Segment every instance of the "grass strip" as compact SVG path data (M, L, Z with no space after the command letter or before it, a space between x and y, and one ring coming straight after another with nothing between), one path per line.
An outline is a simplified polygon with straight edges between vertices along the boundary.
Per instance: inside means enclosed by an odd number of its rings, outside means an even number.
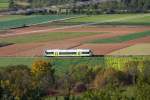
M102 39L98 39L90 41L90 43L117 43L124 42L136 39L148 36L150 36L150 31L144 31L146 32L141 32L130 34L127 35L114 37L110 38Z

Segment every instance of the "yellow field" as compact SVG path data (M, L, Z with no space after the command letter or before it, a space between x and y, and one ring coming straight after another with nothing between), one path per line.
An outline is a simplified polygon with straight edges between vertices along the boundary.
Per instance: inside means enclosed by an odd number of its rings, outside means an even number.
M138 44L122 49L118 50L108 54L109 55L128 55L126 56L133 55L150 55L150 43L144 43L142 44Z

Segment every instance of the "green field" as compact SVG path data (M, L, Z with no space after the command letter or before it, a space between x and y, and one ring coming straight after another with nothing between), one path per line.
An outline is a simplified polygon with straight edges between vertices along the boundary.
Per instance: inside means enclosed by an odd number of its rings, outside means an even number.
M3 42L1 43L0 41L0 47L8 46L9 45L13 45L11 43L7 43Z
M102 15L94 15L85 17L72 19L64 21L67 23L87 23L96 22L98 24L114 25L150 25L150 14L106 14Z
M12 37L1 39L0 38L0 43L26 43L37 42L52 41L61 40L71 38L83 36L85 36L97 34L103 34L101 33L87 32L52 32L50 33L36 34L29 35L23 36Z
M119 43L128 41L140 38L148 36L150 36L150 31L144 31L146 32L142 32L130 34L127 35L114 37L110 38L102 39L98 39L90 41L90 43Z
M9 0L0 0L0 10L7 9L8 9L9 5Z
M4 16L0 16L0 22L3 21L7 21L19 19L26 18L34 17L36 15L25 16L27 15L2 15Z
M28 16L21 18L17 17L20 19L5 20L2 21L1 19L0 24L0 30L4 29L15 28L27 26L36 24L47 23L48 21L52 21L66 18L73 17L73 15L67 15L69 16L65 15L31 15L33 16Z
M9 5L8 3L0 3L0 10L7 9L8 9Z

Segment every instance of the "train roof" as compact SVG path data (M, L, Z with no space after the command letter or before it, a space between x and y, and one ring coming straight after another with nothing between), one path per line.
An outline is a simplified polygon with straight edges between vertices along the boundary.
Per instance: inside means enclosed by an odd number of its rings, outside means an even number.
M46 50L46 52L89 52L91 50L89 49L50 49Z

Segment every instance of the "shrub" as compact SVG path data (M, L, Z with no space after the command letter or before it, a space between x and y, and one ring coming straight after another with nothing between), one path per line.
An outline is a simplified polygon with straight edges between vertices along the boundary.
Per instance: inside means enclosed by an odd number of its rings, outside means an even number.
M91 67L89 67L89 66L85 64L85 66L83 63L82 65L78 65L73 67L68 71L71 73L72 73L70 77L73 79L71 80L74 80L76 82L84 82L82 83L89 84L91 82L92 82L95 77L97 73L97 70L99 70L99 69L95 69Z
M137 61L132 61L127 63L126 64L126 69L125 67L124 71L131 79L131 83L135 84L137 80L138 76L140 73L140 69L138 67L139 62Z
M125 85L130 84L129 80L130 78L127 74L121 71L118 71L112 68L108 68L103 71L100 71L97 75L94 81L94 84L95 88L101 88L109 84Z
M150 100L150 94L149 96L150 92L150 84L143 82L138 83L135 87L135 90L134 91L135 95L134 96L135 100Z
M115 85L112 85L110 84L105 87L106 88L95 90L89 91L84 94L81 100L132 100L130 99L126 96L123 94L124 90L122 88Z
M85 92L87 89L86 85L84 83L80 82L79 82L77 83L76 83L73 90L75 91L73 92L77 92L80 93L81 92Z
M144 76L146 82L150 84L150 61L145 61L144 64L144 68L143 72Z

